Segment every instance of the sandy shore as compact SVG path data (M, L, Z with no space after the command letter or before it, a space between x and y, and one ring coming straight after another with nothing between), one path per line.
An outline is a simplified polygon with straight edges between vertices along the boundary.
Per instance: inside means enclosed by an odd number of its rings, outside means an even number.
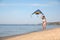
M23 35L14 36L10 37L3 38L0 40L60 40L60 28L54 28L56 29L52 29L39 32L35 32Z

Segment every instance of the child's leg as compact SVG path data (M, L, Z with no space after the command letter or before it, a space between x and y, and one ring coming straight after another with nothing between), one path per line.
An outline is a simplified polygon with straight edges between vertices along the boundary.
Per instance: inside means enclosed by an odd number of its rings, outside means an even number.
M43 23L43 30L46 30L46 23Z

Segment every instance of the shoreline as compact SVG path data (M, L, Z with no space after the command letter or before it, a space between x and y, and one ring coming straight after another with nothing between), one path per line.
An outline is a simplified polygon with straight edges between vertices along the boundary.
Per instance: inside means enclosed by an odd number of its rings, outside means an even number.
M27 39L32 40L46 40L44 39L48 40L46 39L54 40L52 39L56 40L54 39L60 40L60 28L55 28L51 29L42 31L33 32L21 35L15 35L11 36L3 37L0 38L2 40L29 40Z
M32 33L36 32L40 32L53 29L57 29L55 28L49 28L51 29L42 30L42 29L35 31L30 32L22 34L18 34L9 36L0 37L1 38L5 38L9 37L20 36ZM60 28L59 26L58 28Z
M55 29L57 28L53 28L44 30L41 29L37 31L34 31L22 34L18 34L9 36L0 37L1 38L6 38L11 37L20 36L32 33L37 32L47 31L48 30Z

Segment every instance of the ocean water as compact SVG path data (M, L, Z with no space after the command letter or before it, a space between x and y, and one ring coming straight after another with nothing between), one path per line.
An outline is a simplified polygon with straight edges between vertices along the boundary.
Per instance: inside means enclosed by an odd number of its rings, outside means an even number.
M28 25L26 24L27 25L21 24L23 25L19 24L20 25L13 24L15 25L11 24L7 24L3 25L5 24L0 24L0 37L11 36L13 35L24 34L37 31L42 31L42 25ZM47 25L47 29L58 28L60 28L60 25Z

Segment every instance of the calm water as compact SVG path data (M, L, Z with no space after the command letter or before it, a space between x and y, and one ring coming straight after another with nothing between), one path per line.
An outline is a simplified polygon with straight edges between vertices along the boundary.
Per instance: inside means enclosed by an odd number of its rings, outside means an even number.
M0 37L11 36L12 35L23 34L36 31L41 31L42 30L42 26L40 25L1 25L0 23ZM47 25L47 29L50 29L59 27L60 29L60 25Z

